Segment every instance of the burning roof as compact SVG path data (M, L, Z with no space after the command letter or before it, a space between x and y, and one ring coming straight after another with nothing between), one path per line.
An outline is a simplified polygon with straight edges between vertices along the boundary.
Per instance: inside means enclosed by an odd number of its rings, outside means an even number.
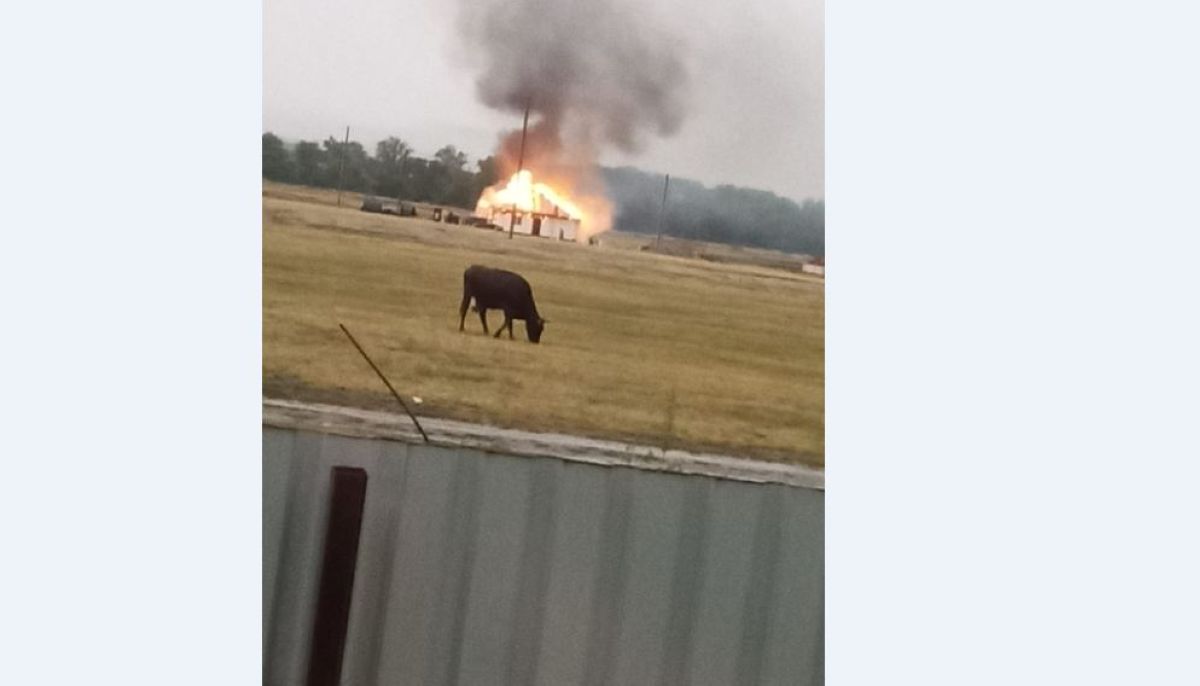
M506 184L499 184L485 189L477 203L476 214L484 217L493 209L515 209L523 212L548 215L583 221L584 212L571 201L557 193L547 184L533 181L532 171L520 170L512 176Z

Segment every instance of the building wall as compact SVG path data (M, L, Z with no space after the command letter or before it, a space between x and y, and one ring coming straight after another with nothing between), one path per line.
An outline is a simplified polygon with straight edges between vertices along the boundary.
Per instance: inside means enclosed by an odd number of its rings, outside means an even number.
M545 457L535 458L367 438L354 438L268 426L263 429L263 585L264 684L304 683L319 578L332 467L360 467L369 474L341 684L788 684L823 684L823 490L603 466Z
M573 220L548 217L543 217L539 235L542 237L558 239L561 231L563 240L576 240L579 222ZM533 227L533 218L525 214L519 223L513 225L513 233L532 235ZM491 221L503 230L507 232L509 228L511 213L507 211L495 211L493 215Z
M545 218L541 227L541 235L551 238L574 241L576 239L579 222L567 219L549 218Z
M492 223L496 224L502 231L507 232L510 226L511 213L506 211L498 211L493 213ZM527 217L522 219L521 222L513 225L512 229L514 233L521 234L530 235L532 230L531 225Z

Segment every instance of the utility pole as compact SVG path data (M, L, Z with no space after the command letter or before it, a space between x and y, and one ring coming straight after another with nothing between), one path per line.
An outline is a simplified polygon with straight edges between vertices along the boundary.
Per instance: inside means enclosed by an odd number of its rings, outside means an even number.
M669 174L666 174L661 205L658 220L658 225L657 236L655 245L655 249L657 252L660 248L663 226L667 196L669 185Z
M530 100L527 100L524 115L521 143L519 150L518 168L517 172L518 176L523 169L523 161L529 113L530 105ZM513 237L513 228L515 223L516 207L514 202L510 216L510 226L509 235L510 241Z
M338 185L337 206L341 208L342 200L343 173L345 153L348 146L349 130L349 126L346 127L345 140L339 154L338 175Z
M410 153L405 153L401 159L400 172L400 180L398 185L396 210L397 214L402 214L405 178L407 163Z
M523 125L521 143L519 151L518 172L523 169L523 160L526 138L530 104L528 100L526 106L524 113Z

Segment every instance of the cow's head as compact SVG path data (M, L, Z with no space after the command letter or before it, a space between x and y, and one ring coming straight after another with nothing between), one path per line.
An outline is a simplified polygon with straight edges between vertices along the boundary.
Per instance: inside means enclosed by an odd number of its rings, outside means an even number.
M547 321L539 317L535 319L527 320L526 325L527 334L530 342L535 343L539 343Z

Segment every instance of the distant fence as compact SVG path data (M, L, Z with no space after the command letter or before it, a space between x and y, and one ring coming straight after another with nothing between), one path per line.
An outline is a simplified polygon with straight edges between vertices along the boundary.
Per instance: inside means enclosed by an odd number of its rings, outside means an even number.
M569 684L823 684L823 490L595 465L550 457L524 457L382 439L341 436L293 427L263 426L263 617L264 683L282 685Z

